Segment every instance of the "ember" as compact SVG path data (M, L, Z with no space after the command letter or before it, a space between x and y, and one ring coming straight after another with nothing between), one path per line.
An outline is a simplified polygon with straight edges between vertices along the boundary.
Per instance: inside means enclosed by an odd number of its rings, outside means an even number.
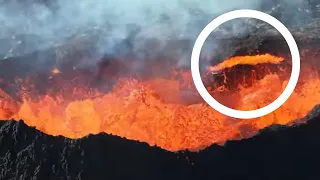
M54 74L62 73L58 70L60 69L54 68L52 71L53 75Z
M174 151L182 149L199 149L215 143L222 143L229 139L235 139L247 136L240 134L245 124L251 132L245 134L254 135L258 130L273 124L290 124L293 120L305 116L315 105L320 103L320 80L316 74L310 73L301 78L299 85L288 101L281 107L272 113L263 117L249 120L240 120L227 117L217 112L202 101L192 84L190 72L181 70L172 70L171 77L161 77L145 79L137 77L119 77L115 86L109 91L104 91L98 88L88 87L87 79L93 78L87 74L82 80L74 68L71 80L66 80L66 76L55 68L47 79L49 81L45 90L40 91L35 82L36 77L30 77L23 79L16 79L14 83L17 87L18 95L4 90L0 91L1 104L0 115L1 119L22 119L29 125L51 135L61 135L71 138L79 138L89 134L95 134L103 132L156 145L168 150ZM290 66L283 66L287 68L280 68L285 63L283 58L267 54L263 55L236 57L231 58L213 67L208 68L208 72L204 76L209 92L222 103L236 109L245 110L251 110L259 108L272 102L282 93L289 78ZM246 68L254 68L248 72ZM220 71L217 73L210 73L213 71ZM57 90L57 86L62 88ZM298 104L294 102L302 102Z

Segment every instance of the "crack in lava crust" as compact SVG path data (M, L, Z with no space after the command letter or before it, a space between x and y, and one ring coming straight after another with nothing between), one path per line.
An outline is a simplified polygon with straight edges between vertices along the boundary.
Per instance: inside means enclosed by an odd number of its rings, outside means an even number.
M170 151L175 151L183 149L198 150L214 143L222 143L230 139L248 138L263 128L272 124L288 124L294 120L305 116L315 105L320 103L320 80L317 75L312 69L305 66L304 69L310 73L301 78L297 89L285 104L271 114L258 118L244 121L227 117L215 111L202 100L193 86L190 72L173 70L170 77L158 77L149 79L133 78L120 78L110 91L104 92L99 89L85 88L87 84L86 78L78 77L76 83L64 79L63 73L55 68L47 79L55 79L54 85L63 84L65 90L46 90L41 94L32 78L16 79L14 85L18 88L20 101L10 93L0 90L0 119L7 119L12 118L17 120L22 119L30 126L34 126L45 133L53 135L61 135L71 138L79 138L91 134L96 134L102 132L140 141L159 146ZM285 87L288 77L283 78L280 74L290 74L285 70L279 68L283 58L267 55L263 56L247 56L230 59L224 63L232 62L230 66L221 64L214 67L209 67L204 79L212 79L207 82L214 82L208 89L214 97L223 103L236 109L247 110L257 109L270 103L278 97ZM238 65L246 65L253 68L250 72L237 74L242 67ZM267 71L261 76L262 66L257 66L259 59ZM276 65L276 70L272 72L268 65ZM212 69L220 69L218 74L212 73ZM251 85L245 86L249 78ZM239 76L240 80L232 79ZM231 81L234 86L229 86ZM224 78L214 78L219 76Z

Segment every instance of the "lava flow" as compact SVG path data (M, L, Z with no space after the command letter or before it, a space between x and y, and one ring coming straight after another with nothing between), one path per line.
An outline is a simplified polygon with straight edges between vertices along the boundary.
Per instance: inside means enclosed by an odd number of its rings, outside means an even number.
M71 138L80 138L89 134L95 134L103 132L147 143L151 145L156 145L171 151L186 149L196 150L215 143L221 143L231 139L246 138L253 135L263 128L272 124L289 124L293 121L306 115L315 105L320 103L320 80L313 70L304 66L303 68L310 73L304 75L300 78L298 86L287 102L271 114L259 118L248 120L241 120L227 117L214 110L201 99L194 88L190 72L181 70L173 70L169 77L142 78L134 77L122 77L116 80L111 90L102 91L103 88L92 88L87 85L93 81L86 75L80 75L74 70L72 81L68 79L57 69L53 69L51 74L39 83L33 77L17 78L12 82L1 81L3 88L0 92L0 119L23 119L28 126L33 126L44 132L55 136L60 135ZM236 109L247 110L257 109L274 101L283 91L289 78L290 69L282 67L285 58L272 56L268 55L247 56L231 58L213 67L209 67L204 79L210 93L221 102ZM41 89L38 84L49 87Z

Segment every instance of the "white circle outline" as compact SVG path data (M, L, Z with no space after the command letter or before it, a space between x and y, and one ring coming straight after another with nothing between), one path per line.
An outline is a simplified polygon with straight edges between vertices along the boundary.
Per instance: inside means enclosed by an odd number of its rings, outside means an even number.
M231 11L221 15L210 22L202 31L199 35L194 45L191 57L191 70L192 76L195 86L199 93L202 97L212 108L225 115L231 117L241 119L248 119L257 118L268 114L279 108L283 104L286 102L293 92L297 84L299 78L300 70L300 56L298 47L291 33L282 23L272 16L262 12L254 10L242 9L244 10L239 10ZM254 110L246 111L236 110L225 106L221 104L217 101L209 94L204 85L200 76L199 61L201 50L204 43L207 38L211 33L215 29L219 26L227 21L232 20L238 18L253 18L261 20L271 25L278 30L285 39L289 47L291 53L292 61L292 69L290 78L286 88L283 92L275 101L268 105L262 108Z

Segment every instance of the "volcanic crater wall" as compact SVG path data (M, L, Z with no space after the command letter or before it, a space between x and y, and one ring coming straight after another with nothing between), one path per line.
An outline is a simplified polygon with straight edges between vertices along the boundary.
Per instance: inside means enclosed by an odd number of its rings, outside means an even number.
M15 77L21 78L31 76L38 84L31 84L30 88L35 85L42 88L36 90L36 95L38 95L37 93L46 95L47 91L46 87L49 81L46 77L50 77L52 69L55 67L56 61L59 57L56 52L61 50L66 51L70 54L66 57L72 58L74 54L76 58L77 52L72 50L76 49L81 51L83 48L76 48L78 45L82 47L83 41L78 41L75 39L63 46L33 53L28 56L18 57L14 57L1 61L0 69L4 70L0 72L1 77L6 81L6 80L15 82ZM267 35L265 32L266 27L262 26L251 36L247 38L235 40L232 40L233 44L229 44L230 41L226 41L225 44L235 48L239 45L233 43L237 42L239 43L244 42L242 48L243 52L249 53L248 50L255 50L255 53L259 53L259 50L270 53L275 54L282 55L286 56L286 60L289 61L290 59L288 55L289 54L288 50L284 50L286 46L283 44L284 40L279 34L272 31L268 31ZM171 138L168 138L171 140L160 140L163 148L171 149L178 150L176 149L193 148L201 148L213 143L209 140L216 138L214 133L212 133L207 129L203 128L207 136L203 136L199 130L196 138L193 138L194 133L190 135L191 130L184 127L186 123L182 120L180 125L178 121L177 125L183 130L187 129L184 133L188 134L188 136L177 137L179 143L175 144ZM307 24L305 29L301 28L297 30L292 29L294 35L299 44L300 50L303 52L307 50L310 53L304 53L302 57L303 61L303 64L310 61L315 63L318 62L313 60L318 57L317 52L318 45L310 46L309 43L311 42L315 44L319 40L315 37L311 37L307 36L308 32L306 31L309 29L313 30L315 28L306 28L310 26ZM90 126L84 131L79 132L81 135L74 135L78 132L77 129L72 126L68 131L63 131L60 129L55 129L45 128L45 126L50 127L47 122L43 127L41 123L41 118L37 121L31 116L26 116L28 120L24 119L30 126L30 123L34 125L37 124L37 128L44 131L49 130L49 134L63 134L68 137L81 137L89 133L97 133L102 131L95 127L99 126L99 122L95 121L94 128ZM61 88L67 89L68 92L70 89L61 86L67 86L67 87L80 84L76 82L72 84L69 81L68 76L71 72L71 78L84 79L83 83L86 87L88 85L85 76L90 76L96 74L96 69L91 70L89 69L81 69L84 71L67 71L54 77L62 78L62 79L66 78L67 80L62 82L66 83L64 84L58 81L58 84L54 84L54 90ZM130 70L130 62L126 67L127 61L118 61L109 57L105 57L105 61L101 62L98 66L107 67L104 71L102 70L101 74L109 77L114 76L118 76L118 74L112 74L112 72L118 73L120 69L126 69ZM155 135L144 129L141 129L142 132L152 137L149 139L139 139L146 136L140 135L141 131L134 135L136 136L129 139L135 139L141 141L148 142L153 145L156 141ZM1 85L4 91L15 92L15 90L19 90L26 87L20 87L13 83L13 85L9 85L1 82ZM40 72L32 65L38 64L39 60L43 62L47 61L44 69ZM124 128L124 130L113 131L111 132L119 136L128 137L124 134L128 131ZM253 49L252 42L259 42L262 38L263 42L254 48ZM62 119L61 124L65 124L68 123L77 126L77 123L72 124L69 120L67 121L62 121L66 119ZM246 131L246 128L251 128L256 129L250 126L248 122L248 127L241 127L241 131ZM240 71L245 72L242 67L237 66L236 69ZM281 46L272 46L272 44L282 44L282 49L277 48ZM317 23L317 20L310 24L314 27ZM162 66L158 67L154 68L151 68L152 71L157 68L163 70ZM219 119L213 121L215 128L217 121L219 124ZM91 123L89 119L84 119L85 124L87 122ZM169 133L175 134L176 129L174 129ZM198 147L197 141L201 141L200 147ZM76 106L75 104L74 108L84 107L86 106ZM59 123L52 121L52 125ZM186 110L182 108L181 112L183 113ZM83 126L80 127L85 127L81 122L77 122ZM205 121L204 123L210 124L211 122ZM165 60L157 62L162 62L155 65L161 64ZM234 75L239 75L237 71ZM51 90L52 86L49 86L49 90ZM78 99L86 97L80 96ZM130 86L131 87L130 92L134 88ZM118 122L116 120L112 119L112 121ZM169 131L164 131L164 133L168 133ZM176 137L174 134L170 137ZM74 134L70 135L69 131ZM22 90L28 91L28 89L24 89ZM89 78L90 84L92 82ZM133 120L128 122L135 122ZM182 146L180 142L184 143ZM143 60L136 60L139 61L145 61ZM147 119L143 119L144 122ZM175 122L174 120L169 122ZM202 142L203 138L205 142ZM275 68L278 69L277 65ZM130 75L131 72L127 73ZM225 138L230 139L231 137ZM30 63L32 61L35 63ZM48 71L43 71L46 69ZM38 112L36 110L35 114ZM193 144L190 142L192 140ZM109 91L112 86L109 88ZM44 90L41 89L44 87ZM38 124L35 122L39 122ZM192 124L193 122L189 123Z
M213 145L199 152L180 151L175 153L166 151L157 147L151 147L147 144L133 141L101 133L97 135L92 135L79 139L70 139L60 136L54 137L43 133L31 127L26 126L23 121L2 121L0 132L0 179L319 179L318 168L320 144L319 137L319 109L317 105L309 116L301 120L302 124L290 126L274 126L264 129L257 135L251 138L237 141L229 141L223 146ZM70 43L66 43L70 48L63 46L35 52L18 57L10 57L0 62L0 76L10 80L17 76L23 76L49 72L55 67L57 62L63 62L64 58L78 57L77 52L83 48L72 48L82 43L73 39ZM274 32L264 33L264 27L250 36L240 40L225 41L225 46L234 47L241 45L235 55L266 52L278 55L288 54L284 40ZM307 25L291 30L297 41L303 57L308 57L308 60L317 65L319 41L318 32L318 20L314 20ZM246 133L250 134L250 127L242 127L241 132L238 136L242 138ZM62 67L73 67L63 63ZM69 56L63 56L67 50ZM227 56L231 54L223 54L219 57ZM79 55L86 56L86 52ZM87 36L89 41L91 36Z
M296 120L292 126L283 126L275 125L260 131L258 135L251 138L234 141L228 141L224 146L212 145L198 152L181 151L177 152L169 152L157 147L151 147L147 144L101 133L97 135L89 135L80 139L70 139L60 136L55 137L43 133L25 124L21 121L1 121L0 136L0 175L1 179L104 179L222 179L299 179L316 179L320 178L318 170L320 143L319 139L320 117L319 106L316 106L308 116L300 120ZM238 137L242 137L247 133L251 134L250 127L243 127ZM11 65L16 61L2 61Z
M235 179L318 179L320 176L318 172L319 152L320 148L319 131L320 125L319 106L316 106L302 122L307 122L289 127L275 125L263 130L255 137L238 141L229 141L223 146L213 145L199 152L182 151L174 153L163 150L157 147L151 147L147 144L131 141L102 133L98 135L90 135L81 139L73 140L62 137L55 137L45 134L25 125L22 121L2 121L0 131L0 164L1 170L0 175L1 179L119 179Z

